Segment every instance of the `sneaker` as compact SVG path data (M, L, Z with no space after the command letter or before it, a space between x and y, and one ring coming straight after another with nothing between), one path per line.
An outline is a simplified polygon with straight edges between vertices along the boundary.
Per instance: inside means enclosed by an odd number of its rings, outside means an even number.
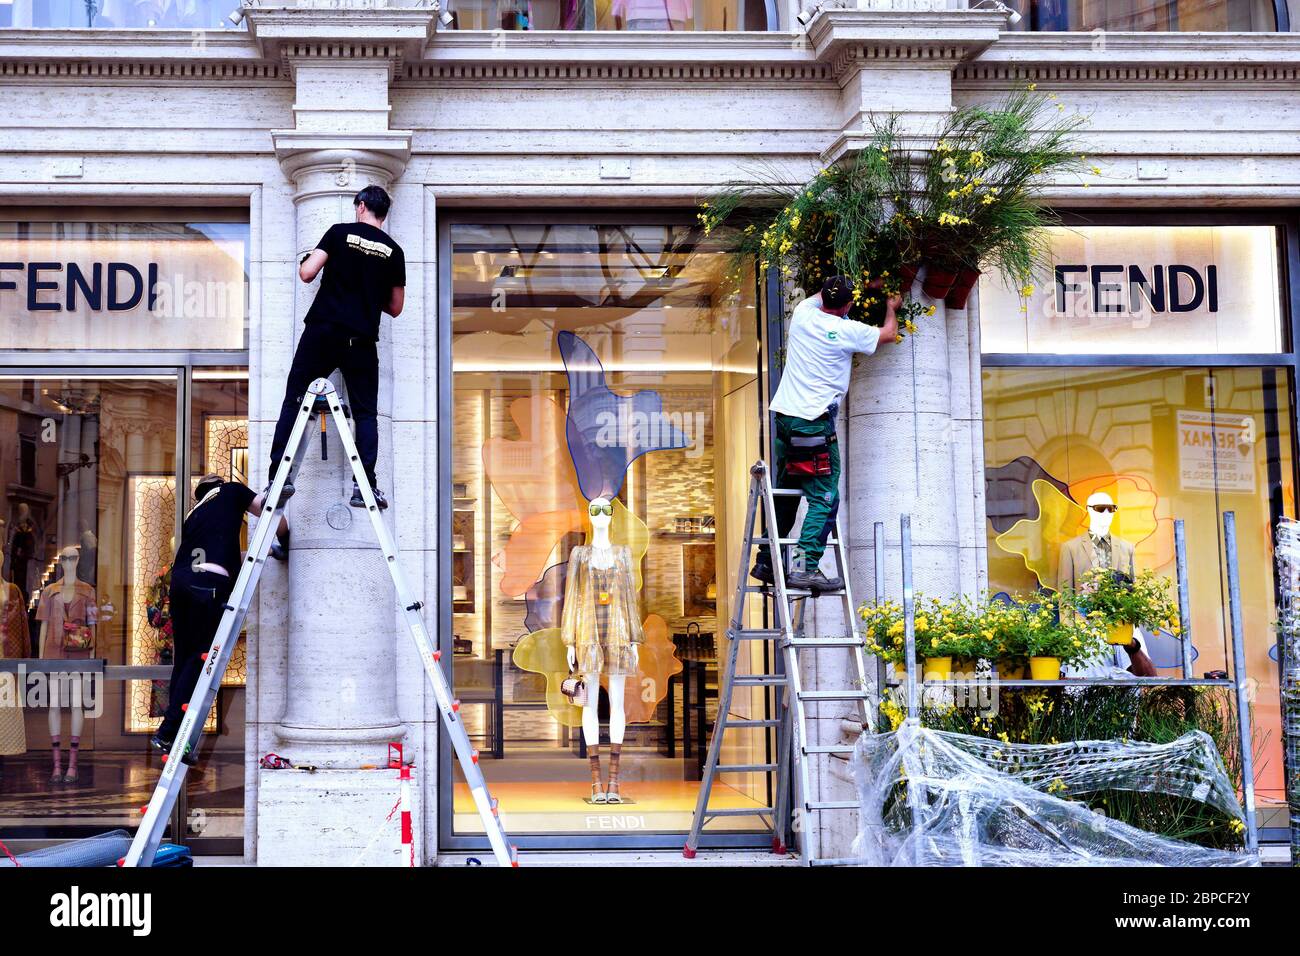
M365 508L366 504L361 492L358 484L354 480L352 494L349 502L352 507L361 508ZM372 492L377 506L381 511L387 509L388 503L382 491L376 487L372 487Z
M802 590L809 591L815 594L841 591L845 588L843 582L840 578L830 579L826 578L822 572L819 570L812 573L802 572L793 572L787 576L786 583L791 590Z
M157 732L149 738L149 743L151 747L160 752L165 754L170 753L174 743L174 739L168 739Z
M750 576L767 585L774 585L775 581L774 571L772 565L767 561L760 557L750 571Z
M274 559L283 562L288 561L288 552L286 547L282 542L277 539L272 545L270 551L270 556Z

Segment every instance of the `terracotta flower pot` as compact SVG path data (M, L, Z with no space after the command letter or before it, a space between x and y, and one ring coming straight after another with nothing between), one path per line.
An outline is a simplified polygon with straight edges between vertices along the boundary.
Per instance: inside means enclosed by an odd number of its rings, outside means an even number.
M922 287L925 294L934 300L942 300L947 296L957 278L957 273L930 263L926 268L925 276Z
M905 294L909 292L914 284L921 267L921 263L918 262L901 265L900 271L902 292Z
M957 310L965 309L969 296L981 274L979 270L969 269L962 269L958 274L949 292L945 297L945 305L949 308Z

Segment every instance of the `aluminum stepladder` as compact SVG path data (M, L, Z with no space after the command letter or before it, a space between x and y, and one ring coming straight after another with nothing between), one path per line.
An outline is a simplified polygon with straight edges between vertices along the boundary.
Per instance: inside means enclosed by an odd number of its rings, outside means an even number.
M164 759L162 774L126 857L123 866L150 866L161 842L173 806L185 780L186 771L197 751L205 718L211 708L261 576L285 506L284 485L296 476L305 453L308 421L319 414L323 441L326 410L332 417L377 538L409 631L434 692L445 726L499 865L517 866L517 858L500 821L496 802L490 795L474 749L459 715L459 702L454 700L440 666L441 652L436 649L420 612L424 604L414 598L399 562L395 542L379 510L358 453L345 412L333 384L325 378L314 380L304 397L283 458L249 542L249 546L190 702L186 706L171 752Z
M692 825L683 853L693 859L708 821L726 816L753 816L771 819L773 853L785 853L787 825L792 823L803 865L826 865L855 861L816 857L808 830L815 813L857 810L857 801L813 801L810 766L818 756L828 759L852 754L852 745L821 745L808 741L807 702L852 702L864 727L869 726L871 704L863 637L856 625L842 519L837 514L833 538L829 540L844 589L827 595L840 597L847 634L840 637L804 637L804 620L809 592L786 588L784 548L796 543L798 538L778 538L775 495L800 496L799 489L772 489L766 463L760 460L750 468L751 478L735 601L728 632L729 643L718 708ZM720 774L761 772L775 775L773 808L708 808L712 789ZM833 689L804 690L800 668L800 650L812 653L828 649L849 649L851 660L848 676L856 686ZM776 763L727 765L720 762L725 731L776 728ZM786 692L778 695L772 712L781 711L780 719L731 719L732 692L738 687L769 687ZM781 650L782 672L773 674L737 674L740 649L750 641L775 641ZM774 572L774 585L761 585L748 576L758 543L768 544ZM751 594L773 602L772 628L747 627L747 599ZM796 814L789 813L791 777ZM764 531L758 532L759 508Z

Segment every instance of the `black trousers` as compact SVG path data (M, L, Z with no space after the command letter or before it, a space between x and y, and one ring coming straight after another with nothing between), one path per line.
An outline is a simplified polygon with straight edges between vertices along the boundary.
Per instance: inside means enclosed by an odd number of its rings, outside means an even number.
M326 325L307 325L299 341L288 377L285 394L272 443L269 476L274 477L285 451L294 421L298 414L301 400L313 380L327 376L338 368L347 387L348 401L356 430L356 443L361 462L372 486L376 485L375 470L378 452L377 406L379 367L376 343L336 326Z
M164 739L174 739L182 718L181 706L190 701L203 666L202 655L208 651L220 623L223 611L234 585L234 579L209 571L176 568L173 572L169 593L169 602L174 644L173 663L168 702L158 734Z

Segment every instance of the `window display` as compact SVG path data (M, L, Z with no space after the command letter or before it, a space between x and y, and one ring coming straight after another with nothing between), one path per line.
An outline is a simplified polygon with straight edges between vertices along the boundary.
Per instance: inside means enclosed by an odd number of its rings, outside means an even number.
M1279 698L1271 540L1273 524L1283 515L1295 515L1292 411L1286 370L1269 368L1144 368L1091 366L1068 368L986 367L983 372L989 585L992 592L1020 593L1075 580L1099 561L1097 531L1109 537L1111 567L1174 577L1174 519L1185 521L1195 677L1230 668L1228 605L1220 515L1229 509L1236 512L1247 670L1255 682L1256 765L1261 827L1277 826L1285 811L1282 783ZM1161 676L1181 675L1181 645L1168 630L1157 628L1140 634L1144 649ZM1085 504L1113 502L1115 510L1099 512Z
M445 531L450 575L447 620L454 686L494 796L508 809L510 832L625 839L631 834L679 834L689 827L717 698L718 662L737 574L747 474L731 463L759 457L759 322L754 293L735 294L724 279L731 257L686 226L618 224L450 224L453 395L450 415L451 519ZM729 778L720 806L771 806L765 774ZM772 741L765 727L735 737L735 763L763 763ZM447 838L480 832L467 790L457 785ZM737 691L737 717L763 718L770 698L759 687ZM746 648L746 668L762 671L764 647ZM738 832L754 827L753 819L734 818ZM581 680L587 699L572 695Z
M166 706L166 678L172 662L168 609L158 598L157 582L167 579L177 520L178 405L189 408L190 442L185 456L195 479L207 470L247 477L247 370L195 369L187 376L163 373L11 374L0 381L0 483L8 492L0 519L5 545L0 601L0 809L14 837L69 837L135 823L139 804L148 799L151 761L147 743ZM212 714L216 772L194 788L189 808L205 810L201 836L242 835L243 751L242 704L227 699L225 727ZM128 680L112 672L122 664L136 668ZM233 683L242 685L243 649Z

